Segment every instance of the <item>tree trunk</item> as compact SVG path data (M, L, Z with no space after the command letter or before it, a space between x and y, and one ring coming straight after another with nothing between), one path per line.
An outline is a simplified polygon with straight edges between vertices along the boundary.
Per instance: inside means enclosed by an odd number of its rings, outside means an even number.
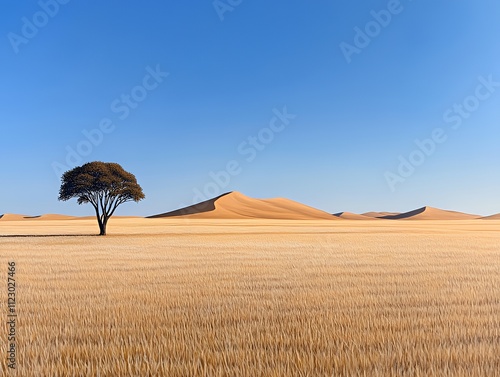
M106 231L107 223L109 219L110 216L108 214L104 213L101 215L98 205L94 205L94 207L100 231L99 236L104 236L106 235Z
M107 226L108 218L105 217L105 218L101 220L98 216L98 221L100 232L99 236L105 236L106 234L106 230Z
M106 234L106 224L105 224L101 222L99 225L100 233L99 235L101 236L105 236Z

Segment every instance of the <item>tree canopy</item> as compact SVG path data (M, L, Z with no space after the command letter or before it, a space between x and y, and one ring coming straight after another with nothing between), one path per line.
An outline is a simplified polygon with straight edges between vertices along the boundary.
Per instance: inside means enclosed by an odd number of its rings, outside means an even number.
M94 207L100 230L100 235L105 235L107 223L109 219L114 213L118 206L124 203L133 201L138 202L146 197L144 194L134 175L126 171L118 163L108 163L96 161L88 163L68 171L63 174L61 187L59 193L59 200L66 201L73 198L77 198L78 205L89 203Z

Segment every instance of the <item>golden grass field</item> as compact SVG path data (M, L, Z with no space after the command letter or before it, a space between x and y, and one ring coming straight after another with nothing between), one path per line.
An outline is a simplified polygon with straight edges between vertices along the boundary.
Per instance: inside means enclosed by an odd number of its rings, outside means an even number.
M198 220L166 219L111 219L107 237L89 237L97 232L97 223L91 220L29 221L8 221L0 224L0 235L60 235L48 237L0 237L0 261L2 322L6 322L7 261L17 263L18 369L14 372L8 371L5 356L0 360L1 375L10 376L318 376L500 376L500 221L347 221ZM0 333L1 354L6 354L6 325Z

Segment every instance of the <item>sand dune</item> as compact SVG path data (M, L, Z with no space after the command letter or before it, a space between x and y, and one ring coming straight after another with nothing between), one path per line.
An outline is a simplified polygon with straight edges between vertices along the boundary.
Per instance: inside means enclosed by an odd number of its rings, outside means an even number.
M16 221L39 220L68 220L76 218L72 216L63 215L59 214L47 214L36 216L32 216L17 214L5 214L0 216L0 221Z
M400 213L398 212L366 212L368 213L363 213L362 216L370 217L375 218L382 218L386 216L393 216L400 215Z
M75 220L96 220L96 216L94 215L90 215L92 216L73 217L70 219ZM134 216L112 216L112 219L137 219L142 218L144 217Z
M20 221L24 220L29 216L18 214L2 214L4 215L0 215L0 221Z
M397 220L462 220L468 220L480 218L480 216L463 213L459 212L443 210L435 208L429 207L423 207L418 209L404 213L396 215L391 215L382 217L382 219Z
M89 216L85 216L81 217L58 214L46 214L35 216L31 216L19 214L5 214L0 216L0 221L44 221L67 220L96 220L96 215ZM125 219L129 219L142 218L135 216L113 216L114 219L120 218Z
M45 214L43 215L34 217L31 219L48 220L68 220L73 219L76 217L72 216L57 214Z
M500 214L497 214L493 215L479 218L482 220L500 220Z
M364 215L357 214L348 212L340 212L333 215L340 218L350 220L370 220L379 219L376 217L372 217Z
M210 200L182 209L149 217L151 218L158 218L184 216L189 218L206 219L277 219L298 220L319 219L338 220L339 218L328 213L302 204L291 200L281 198L271 199L254 199L237 192L231 192Z

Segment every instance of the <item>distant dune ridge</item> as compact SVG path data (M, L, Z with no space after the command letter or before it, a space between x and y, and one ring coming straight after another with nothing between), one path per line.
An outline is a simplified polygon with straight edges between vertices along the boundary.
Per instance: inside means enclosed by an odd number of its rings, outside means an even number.
M30 216L18 214L4 214L0 216L0 222L5 221L50 221L61 220L59 221L66 220L81 220L96 219L96 216L90 216L82 217L66 215L58 214L47 214L35 216ZM134 217L118 216L114 216L114 218L136 218Z
M466 220L477 219L481 216L463 213L459 212L443 210L435 208L429 207L423 207L418 209L404 213L399 214L395 215L390 215L381 217L382 219L395 220Z
M14 221L37 220L67 220L76 218L77 217L57 214L47 214L35 216L31 216L16 214L3 214L5 215L0 215L0 220L5 221Z
M6 215L0 215L0 221L16 221L39 220L68 220L77 219L78 217L73 216L59 215L50 213L43 215L35 216L19 215L8 213L4 214Z
M482 217L479 219L486 220L500 220L500 214L496 214L494 215L483 217Z
M362 215L348 212L340 212L333 215L340 218L350 220L375 220L379 218L374 216L373 217L361 214Z
M398 215L401 213L391 212L368 212L361 214L364 216L374 218L381 218L387 216L391 216Z
M386 212L368 212L361 214L357 214L349 212L341 212L333 214L284 198L264 199L256 199L248 197L238 192L229 192L212 199L184 208L147 217L148 218L164 218L183 217L197 219L258 219L281 220L370 220L469 220L477 219L490 220L500 220L500 214L484 217L476 215L434 208L428 206L404 213ZM18 214L5 214L0 216L0 222L11 221L36 221L59 220L88 220L95 219L95 216L78 217L56 214L46 214L38 216L30 216ZM133 217L115 216L113 218L135 218Z
M338 220L338 218L326 212L302 204L291 200L281 198L271 199L256 199L250 198L238 192L231 192L213 199L182 209L149 217L152 218L161 218L182 216L199 219L274 219L297 220L314 220L319 219Z
M0 220L3 221L19 221L24 220L29 217L25 215L15 214L4 214L0 216Z
M76 217L72 216L57 214L43 214L45 215L30 217L25 218L27 219L31 219L48 220L65 220L76 219L74 218Z

